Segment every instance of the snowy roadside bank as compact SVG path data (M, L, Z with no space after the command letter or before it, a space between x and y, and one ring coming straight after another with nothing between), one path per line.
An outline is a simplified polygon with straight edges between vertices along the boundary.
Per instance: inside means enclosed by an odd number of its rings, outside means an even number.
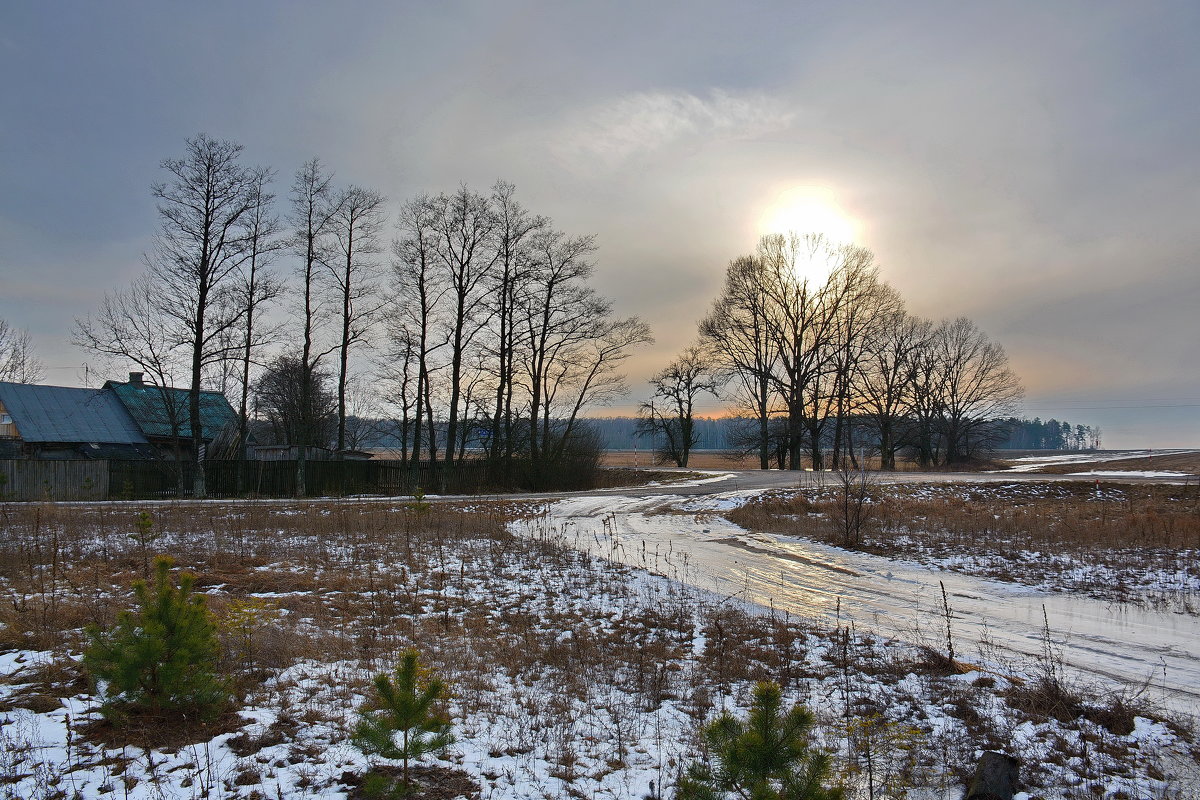
M977 577L946 569L934 559L925 564L851 551L802 538L750 532L714 513L758 496L761 492L743 491L696 499L680 497L630 498L578 498L556 502L547 511L576 547L714 591L824 623L849 623L903 638L929 637L941 603L941 584L949 592L955 634L968 642L986 641L1025 658L1037 657L1044 645L1045 632L1068 666L1111 687L1147 685L1171 711L1194 717L1200 712L1200 617L1110 602Z

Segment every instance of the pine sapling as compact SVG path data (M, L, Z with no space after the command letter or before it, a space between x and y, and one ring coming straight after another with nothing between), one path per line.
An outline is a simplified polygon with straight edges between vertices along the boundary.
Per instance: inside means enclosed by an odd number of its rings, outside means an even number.
M154 520L148 511L142 510L138 514L135 521L135 533L127 534L130 539L137 543L143 564L143 575L147 580L150 576L150 563L149 554L151 546L160 538L160 534L153 530Z
M410 761L419 759L426 754L438 754L455 741L448 718L436 705L448 696L446 683L420 665L416 650L407 650L395 670L395 681L385 674L375 676L374 683L377 694L373 709L363 711L350 742L364 753L403 762L401 783L389 792L395 796L406 796L410 789Z
M681 800L724 800L729 797L746 798L750 800L840 800L844 795L842 787L825 788L831 772L830 754L811 747L810 736L814 721L812 713L799 705L784 711L781 690L776 683L761 682L755 688L749 718L742 720L725 713L705 728L702 735L710 755L710 763L694 763L679 783L677 797Z
M155 574L153 586L140 579L132 582L138 610L122 612L114 629L104 633L94 626L87 628L91 643L85 652L84 662L94 678L106 682L104 712L193 712L202 717L214 717L230 700L229 684L217 675L218 644L215 628L203 598L191 595L195 577L187 573L180 575L177 586L171 575L173 560L168 556L159 556L154 561Z

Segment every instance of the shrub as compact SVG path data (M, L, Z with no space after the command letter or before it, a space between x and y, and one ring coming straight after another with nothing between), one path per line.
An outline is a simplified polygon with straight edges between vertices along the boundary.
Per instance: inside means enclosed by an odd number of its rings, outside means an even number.
M94 678L106 683L104 711L109 717L129 711L143 713L192 712L203 718L215 717L231 700L227 682L216 675L218 647L215 629L202 597L192 596L193 574L180 574L178 586L171 576L172 558L160 555L154 561L155 575L152 587L140 579L132 583L139 610L122 612L115 628L105 633L92 625L87 629L91 642L84 655L84 663Z
M784 712L780 687L776 683L760 682L755 688L749 718L743 721L725 713L704 729L702 736L709 751L711 763L694 763L679 783L677 797L681 800L720 800L732 796L754 800L840 800L844 793L840 787L824 788L831 771L831 760L828 753L810 748L809 736L814 721L811 712L798 705Z
M417 759L428 753L438 753L455 741L449 720L434 704L448 696L445 682L421 667L416 650L407 650L395 670L395 683L385 674L377 675L373 681L378 695L372 709L364 710L351 740L354 745L366 754L403 761L401 781L396 785L381 775L370 776L364 785L372 794L407 795L410 788L410 760Z

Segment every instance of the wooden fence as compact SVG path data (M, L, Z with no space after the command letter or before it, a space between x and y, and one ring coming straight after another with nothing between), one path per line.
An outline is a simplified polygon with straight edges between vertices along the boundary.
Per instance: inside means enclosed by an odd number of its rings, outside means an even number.
M485 460L467 460L448 470L444 465L373 459L362 461L306 461L304 471L304 496L409 495L419 490L429 494L467 494L533 489L538 490L590 488L596 472L594 462L566 460L538 470L516 459L500 474ZM0 460L0 500L19 501L189 498L193 495L193 464L164 460ZM211 498L259 497L280 498L297 497L298 467L296 460L213 460L205 462L206 495Z
M426 464L416 465L400 461L369 460L365 461L306 461L304 469L304 495L309 496L343 496L361 494L392 496L416 492L473 493L489 488L488 465L482 462L470 462L458 465L448 472L441 464L435 469ZM293 497L297 495L298 469L296 460L214 460L205 462L206 495L212 498L247 497ZM189 497L192 493L194 464L165 461L111 461L109 480L112 497L131 499Z
M166 460L0 460L0 500L16 501L186 498L192 496L194 465ZM489 465L480 461L465 462L448 471L445 467L386 460L361 461L306 461L304 481L306 496L343 496L359 494L394 496L417 492L466 494L508 488L490 479ZM296 497L298 473L296 461L256 461L216 460L205 463L207 497L217 498L248 497Z
M23 501L50 500L102 500L110 497L110 471L109 462L101 460L25 460L5 459L0 461L0 499Z

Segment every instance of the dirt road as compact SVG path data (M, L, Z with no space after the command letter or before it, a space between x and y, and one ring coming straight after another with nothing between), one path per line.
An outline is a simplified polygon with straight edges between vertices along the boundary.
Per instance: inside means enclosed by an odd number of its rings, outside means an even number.
M767 488L792 487L821 478L807 472L739 472L684 485L617 490L551 500L548 519L536 524L556 525L576 546L634 566L643 567L719 593L833 624L850 624L910 640L945 641L945 623L941 616L941 583L945 584L952 610L951 628L960 657L997 663L1012 654L1027 662L1047 656L1061 661L1083 680L1125 687L1144 686L1149 699L1193 716L1200 712L1200 617L1148 610L1061 593L1048 594L1023 587L836 548L807 540L743 530L711 512L733 496ZM995 482L1065 480L1053 475L903 473L881 478L891 482ZM1155 479L1129 478L1130 483Z

